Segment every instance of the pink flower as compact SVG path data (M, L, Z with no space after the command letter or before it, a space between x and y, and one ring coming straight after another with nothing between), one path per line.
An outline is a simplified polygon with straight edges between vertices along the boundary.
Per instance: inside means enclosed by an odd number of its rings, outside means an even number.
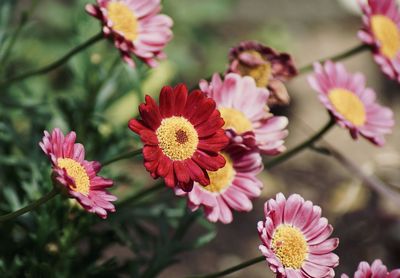
M389 273L386 266L384 265L383 264L381 260L377 259L372 263L371 267L366 261L360 262L360 263L357 270L354 274L354 278L400 278L400 269L398 269L394 270ZM341 278L348 278L349 276L345 274L342 274Z
M297 74L297 70L290 55L286 53L280 53L271 48L264 45L256 41L243 41L237 46L231 49L229 53L229 59L230 63L228 71L229 72L237 73L242 76L250 76L254 78L258 87L267 87L271 93L267 101L269 106L278 105L287 105L291 99L283 83Z
M171 29L173 22L171 18L165 15L159 13L161 9L160 0L97 0L97 5L88 4L85 9L89 14L97 18L102 22L104 35L114 40L114 44L120 51L124 60L133 67L135 66L134 62L130 55L132 53L151 67L157 66L156 60L167 57L163 51L166 44L172 39L172 33Z
M101 164L96 161L88 161L84 159L85 153L83 145L75 143L76 137L75 132L71 132L64 137L63 133L56 127L50 135L46 130L44 133L45 135L39 144L45 154L49 157L52 164L53 175L57 183L62 186L71 198L75 198L87 212L95 213L103 219L107 218L107 211L114 212L115 208L111 202L116 200L116 197L108 193L105 189L114 185L112 180L103 178L97 175L101 168Z
M387 76L400 82L400 13L395 0L368 0L367 3L360 3L363 13L363 21L364 25L358 34L359 38L366 44L372 46L375 61L380 65L382 70Z
M315 75L309 76L309 83L319 94L319 99L332 115L340 126L349 129L351 136L356 140L359 134L366 138L376 145L380 146L385 143L384 135L391 133L394 123L393 112L388 108L382 106L376 103L376 93L371 89L365 87L365 77L360 73L352 74L348 73L342 64L329 61L322 65L317 62L314 66Z
M248 211L252 210L252 204L251 199L259 196L261 192L262 182L256 178L256 175L262 171L263 167L261 156L258 152L246 150L240 147L231 145L222 152L226 162L225 166L217 171L213 172L207 171L210 178L210 184L205 186L195 183L192 191L187 193L177 187L175 191L178 196L188 196L188 205L192 210L196 210L200 207L203 207L206 216L209 221L214 222L220 221L225 224L231 223L233 219L232 210L239 211Z
M312 202L306 201L300 196L296 194L291 195L286 201L284 194L280 193L276 195L276 199L271 199L265 203L264 209L265 217L265 221L258 222L258 231L262 244L258 247L265 257L270 269L279 277L303 277L307 278L312 277L334 277L334 272L333 268L337 266L339 262L339 257L331 252L338 246L339 238L329 238L333 230L332 226L328 224L328 220L321 216L321 208L318 206L314 206Z
M265 104L269 96L269 91L265 88L258 88L255 83L254 79L248 76L243 77L234 73L230 73L225 76L223 81L218 74L214 74L210 83L204 80L200 81L200 88L210 97L214 99L225 123L224 127L227 131L227 133L233 143L238 144L249 149L256 147L264 154L275 155L280 153L285 150L284 139L289 132L285 129L289 120L285 117L276 117L269 113L265 109Z

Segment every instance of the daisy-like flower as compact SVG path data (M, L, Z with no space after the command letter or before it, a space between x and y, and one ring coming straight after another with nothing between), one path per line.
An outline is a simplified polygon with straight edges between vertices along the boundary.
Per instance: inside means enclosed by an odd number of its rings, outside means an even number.
M143 153L145 167L151 174L153 178L163 177L167 186L172 187L178 187L185 191L191 191L195 181L205 186L209 184L210 180L207 171L215 171L225 166L225 159L219 152L227 145L229 141L222 128L224 123L214 101L199 90L195 90L189 95L185 85L181 84L173 88L166 86L160 92L159 107L149 95L145 97L146 102L139 106L141 120L132 119L129 123L129 128L140 136L144 144Z
M359 38L366 44L372 46L375 61L379 64L382 70L387 76L400 82L400 13L395 0L369 0L364 3L359 0L363 13L363 21L364 25L358 34Z
M259 196L261 192L262 182L256 178L256 175L262 171L263 167L261 156L258 152L253 151L249 151L231 144L222 153L226 161L225 166L217 171L213 172L208 172L210 179L210 184L205 187L195 182L192 192L187 193L179 189L174 190L178 196L187 196L188 205L193 211L203 207L206 216L209 221L214 222L220 221L225 224L231 223L233 219L232 210L239 211L250 211L252 207L251 199Z
M254 79L248 76L243 77L234 73L228 73L222 81L219 74L214 74L210 83L204 80L200 81L200 88L210 97L214 99L225 123L224 127L227 131L228 135L234 143L239 144L250 149L256 147L264 154L275 155L280 153L285 150L284 139L289 132L285 129L288 123L288 119L282 116L280 117L274 116L266 111L265 104L269 96L269 91L265 88L257 87Z
M366 138L376 145L380 146L385 143L384 135L391 133L394 122L393 114L391 110L376 103L376 93L371 89L365 87L365 77L360 73L352 74L348 73L342 64L329 61L323 65L316 63L314 66L314 75L308 77L309 83L319 94L319 99L332 115L340 126L349 129L351 136L355 139L360 135Z
M171 29L173 22L171 18L165 15L159 13L161 9L160 0L97 0L97 5L88 4L85 9L89 14L97 18L102 22L104 35L112 39L115 45L120 51L124 60L134 68L135 64L130 54L132 53L153 68L157 65L157 59L165 58L165 54L163 50L172 37L172 33Z
M62 186L63 190L71 197L76 199L83 208L89 212L94 213L104 219L107 217L107 211L114 212L115 208L112 202L118 199L105 190L113 185L113 181L96 175L101 169L101 164L96 161L89 161L85 160L85 151L83 145L75 143L76 137L75 132L71 132L64 136L60 129L55 128L51 134L45 131L43 139L39 144L43 151L50 159L53 171L53 176L58 185Z
M286 277L290 278L295 277L315 278L320 277L334 277L334 272L333 268L337 266L339 262L339 257L331 252L337 247L339 242L338 238L329 238L334 228L329 224L327 219L321 216L321 208L309 201L305 201L300 195L293 194L287 200L282 193L278 193L275 199L271 199L266 202L264 207L265 221L258 222L258 231L262 244L258 247L265 257L270 269L279 277Z
M256 41L243 41L237 46L231 49L229 53L229 57L230 63L228 72L238 73L242 76L250 76L254 78L258 87L267 87L271 93L268 102L268 106L277 105L287 105L290 100L289 95L283 82L284 82L296 75L297 75L297 70L290 55L286 53L279 53L273 49L262 44Z
M360 263L357 270L354 274L354 278L400 278L400 269L396 269L390 272L388 272L387 267L383 264L381 260L377 259L370 266L366 261L360 262ZM349 276L345 274L342 274L341 278L349 278Z

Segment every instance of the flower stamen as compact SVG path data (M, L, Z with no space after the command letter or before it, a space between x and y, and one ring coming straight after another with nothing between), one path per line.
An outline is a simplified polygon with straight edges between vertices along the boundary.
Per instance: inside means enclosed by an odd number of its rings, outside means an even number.
M224 129L232 129L236 131L237 133L241 134L248 131L252 131L253 127L251 122L245 115L245 114L240 111L236 109L230 108L219 108L221 115L225 122Z
M345 89L338 88L332 89L329 93L328 97L330 101L337 111L347 120L356 126L362 126L366 121L366 113L365 108L363 103L358 96L354 93Z
M74 183L75 184L70 184L68 185L71 190L78 192L86 196L89 194L90 188L90 180L88 175L84 167L78 162L72 159L68 158L58 158L57 163L58 167L65 169L66 172L69 177L73 179Z
M127 39L131 41L135 40L138 35L138 22L137 18L131 9L125 4L121 2L110 2L107 6L108 17L111 21L113 25L112 28L116 31L121 33Z
M383 55L390 59L395 58L400 49L400 33L398 28L394 21L388 17L383 15L374 15L371 19L371 25L372 31L376 37L380 44L380 48Z

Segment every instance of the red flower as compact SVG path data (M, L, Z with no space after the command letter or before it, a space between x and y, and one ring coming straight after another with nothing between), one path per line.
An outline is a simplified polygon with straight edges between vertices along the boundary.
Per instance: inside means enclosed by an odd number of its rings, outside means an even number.
M153 178L164 177L166 185L170 187L178 187L188 192L192 190L194 181L206 186L211 182L206 171L215 171L225 166L225 159L219 152L230 142L223 129L224 121L216 107L215 101L205 96L200 90L196 90L189 94L185 85L181 84L174 88L166 86L161 90L159 103L159 107L151 96L146 96L145 102L138 107L142 120L133 119L129 121L129 128L140 136L144 144L143 151L144 165Z

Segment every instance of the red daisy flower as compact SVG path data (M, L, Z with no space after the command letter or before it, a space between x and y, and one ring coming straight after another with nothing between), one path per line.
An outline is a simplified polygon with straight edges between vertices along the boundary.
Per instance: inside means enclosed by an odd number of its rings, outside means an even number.
M192 189L194 180L204 186L211 182L206 171L215 171L225 166L225 159L219 152L230 142L223 129L224 121L221 117L214 101L199 90L195 90L189 95L185 85L181 84L173 88L165 85L160 94L159 107L151 96L146 96L145 101L139 107L141 120L133 119L129 121L129 128L140 136L144 144L143 151L144 165L153 178L163 177L167 186L172 187L176 186L188 192Z

